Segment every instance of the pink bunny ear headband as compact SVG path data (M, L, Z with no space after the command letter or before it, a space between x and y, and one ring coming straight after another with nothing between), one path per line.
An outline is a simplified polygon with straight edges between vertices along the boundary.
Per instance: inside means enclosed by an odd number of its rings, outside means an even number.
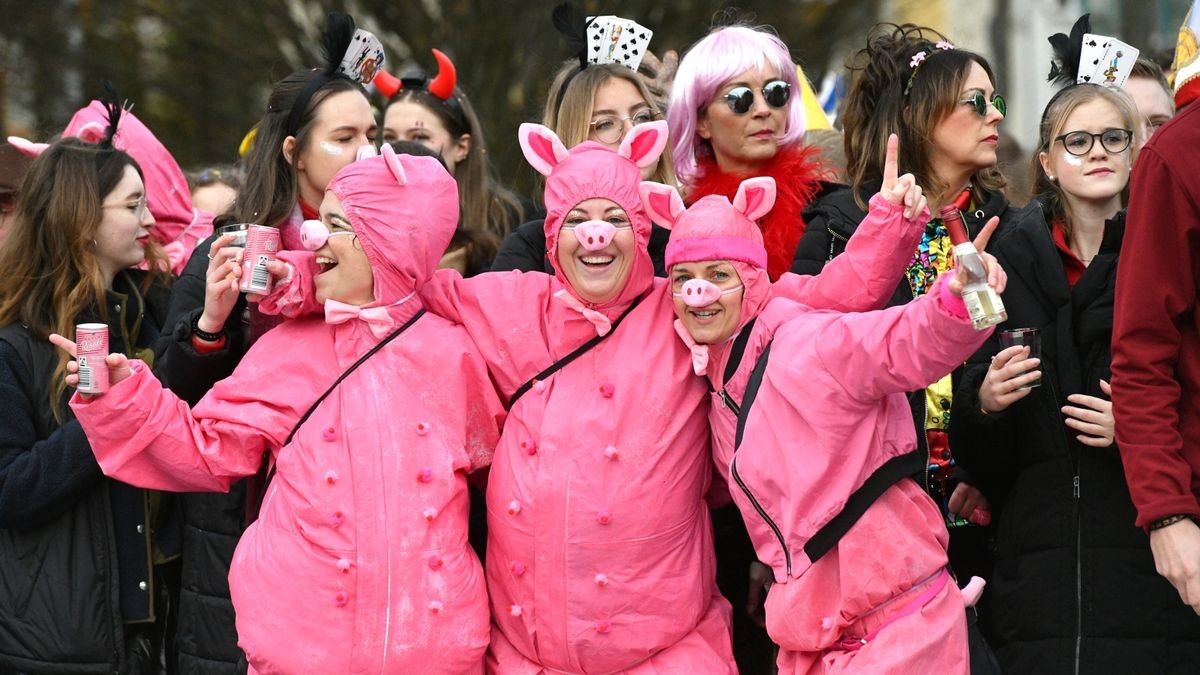
M310 251L316 251L325 245L329 238L341 235L351 235L356 233L349 231L339 231L331 233L321 220L311 219L303 222L300 229L300 236L303 246ZM387 167L400 186L405 186L408 182L406 173L397 155L391 146L385 143L381 153ZM365 145L359 148L355 162L379 156L374 146Z

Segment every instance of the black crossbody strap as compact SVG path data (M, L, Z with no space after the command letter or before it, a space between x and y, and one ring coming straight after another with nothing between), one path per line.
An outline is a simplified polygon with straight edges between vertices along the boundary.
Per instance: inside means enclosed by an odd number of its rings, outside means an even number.
M743 436L748 415L761 384L767 365L771 346L769 342L757 360L748 382L738 416L735 440L735 450L740 446Z
M722 376L722 389L720 393L722 399L729 408L738 416L740 408L734 403L725 388L739 367L757 318L755 317L746 323L736 338L731 348L730 355ZM709 385L710 391L715 391L710 381Z
M299 429L315 411L317 408L340 383L360 366L381 349L413 325L420 317L424 315L426 310L421 309L405 323L384 338L344 371L310 407L299 420L289 434L284 444L285 446L290 443Z
M508 409L512 408L520 397L524 395L536 382L544 380L597 345L607 337L613 334L623 320L627 316L635 309L645 296L645 294L636 298L624 312L612 323L609 331L603 335L598 335L592 338L570 353L557 361L539 373L516 390L509 400Z

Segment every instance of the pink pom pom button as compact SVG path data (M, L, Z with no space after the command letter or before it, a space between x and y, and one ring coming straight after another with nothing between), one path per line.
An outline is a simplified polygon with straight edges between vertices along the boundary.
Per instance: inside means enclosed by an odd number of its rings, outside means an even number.
M426 507L422 512L424 519L428 522L430 522L436 518L438 514L438 510L433 507Z
M336 431L334 427L326 427L322 432L322 439L327 442L331 442L336 440Z
M429 603L428 608L431 613L435 614L439 614L443 610L444 606L441 601L434 600Z
M331 470L326 472L324 479L327 484L332 485L336 483L338 479L338 475L336 471Z
M526 571L526 564L518 560L514 561L510 564L510 568L513 575L517 577L521 577Z
M433 570L439 570L443 565L443 558L436 554L432 554L434 555L430 555L427 561L428 566Z
M604 454L607 459L615 461L619 459L619 450L615 446L609 445L604 450Z
M344 591L340 591L334 595L334 600L336 607L344 607L348 603L349 595Z
M430 483L433 477L433 473L432 468L426 467L419 470L417 477L418 481L422 483Z
M611 623L606 620L602 620L595 623L595 629L598 633L605 634L609 633L611 629Z
M516 500L512 500L508 506L508 513L511 515L517 515L521 510L521 506L520 502Z
M605 398L612 398L615 392L615 388L613 384L609 383L605 383L600 386L599 390L601 395Z
M607 576L601 573L597 573L594 578L594 582L597 587L603 588L607 586L609 582Z
M612 515L610 511L606 509L598 511L596 517L598 523L602 525L609 525L612 521Z

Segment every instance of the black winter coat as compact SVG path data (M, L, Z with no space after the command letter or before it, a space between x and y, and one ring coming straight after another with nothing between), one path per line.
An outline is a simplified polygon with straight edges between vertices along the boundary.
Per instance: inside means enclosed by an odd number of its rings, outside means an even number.
M969 362L955 394L950 439L958 462L967 468L996 511L995 566L988 588L995 650L1007 673L1200 673L1200 619L1182 602L1170 584L1156 573L1146 533L1134 526L1135 514L1117 447L1096 448L1080 444L1061 411L1068 395L1080 393L1105 399L1098 380L1109 380L1114 289L1124 213L1107 224L1102 247L1073 289L1068 288L1065 270L1040 207L1035 202L1023 218L1007 226L989 248L1009 274L1003 298L1009 319L996 330L1026 327L1041 329L1043 384L1001 413L982 415L977 394L992 355L1001 349L995 334ZM1150 261L1127 261L1122 264L1154 264Z
M234 611L228 586L229 568L235 548L246 525L247 488L256 485L252 478L236 482L228 493L186 493L179 495L183 524L183 556L181 570L178 626L176 638L177 666L182 675L202 674L233 675L246 672L245 656L238 646ZM217 234L197 246L173 289L167 320L171 333L163 359L156 370L165 385L189 405L195 405L215 383L231 374L248 348L250 331L247 305L244 294L239 298L225 327L227 342L223 349L205 354L198 353L191 345L192 323L203 310L209 249Z
M168 517L151 522L148 492L103 477L82 429L66 404L70 391L62 399L63 422L55 421L48 400L57 357L54 346L17 323L0 329L0 468L0 670L66 673L113 673L125 667L124 622L161 619L162 586L149 565L155 546L167 556L179 553L179 524ZM119 275L107 299L110 351L132 354L135 347L161 352L160 328L165 314L166 290L155 286L144 299L132 285L140 280L140 274L129 272ZM76 322L103 322L98 313L88 313ZM137 330L133 345L126 340Z

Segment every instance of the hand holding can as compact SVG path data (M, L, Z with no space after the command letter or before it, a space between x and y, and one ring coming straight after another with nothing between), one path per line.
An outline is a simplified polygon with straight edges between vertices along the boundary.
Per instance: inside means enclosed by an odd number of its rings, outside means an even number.
M280 233L277 228L255 224L250 224L247 229L246 244L242 260L242 273L240 279L239 289L244 293L269 294L273 285L273 279L268 268L268 263L276 259L276 255L280 248Z
M109 374L106 359L109 352L109 344L108 325L100 323L86 323L76 326L76 359L78 366L78 383L76 388L79 393L93 395L107 392L109 388Z

